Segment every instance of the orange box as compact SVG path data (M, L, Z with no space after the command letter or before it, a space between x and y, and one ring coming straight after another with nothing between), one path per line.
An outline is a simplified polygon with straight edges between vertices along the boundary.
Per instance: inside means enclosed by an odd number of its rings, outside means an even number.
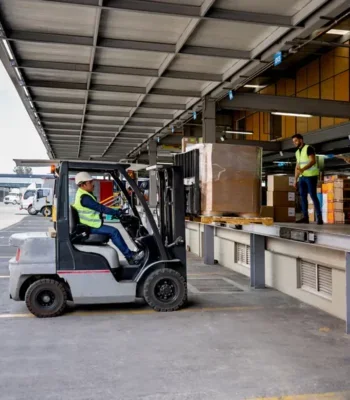
M322 186L322 193L324 194L333 193L334 189L334 183L332 182L328 182L330 183L323 183Z

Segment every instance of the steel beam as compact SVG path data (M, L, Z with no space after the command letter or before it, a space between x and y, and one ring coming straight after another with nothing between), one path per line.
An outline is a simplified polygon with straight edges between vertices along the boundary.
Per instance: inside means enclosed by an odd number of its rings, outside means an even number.
M62 89L73 90L86 91L87 87L86 83L85 83L63 82L47 80L27 80L27 82L26 86L30 88L43 88Z
M222 109L232 109L265 111L274 112L274 111L281 112L295 113L310 114L316 116L320 116L342 118L350 118L350 111L349 102L337 101L329 100L313 99L298 97L277 96L246 93L236 93L235 97L231 100L226 99L221 101L219 104Z
M155 119L166 120L171 119L173 118L173 114L167 114L147 113L143 113L135 112L132 117L134 119L142 118L143 119Z
M71 108L73 109L67 109L51 108L41 107L37 109L38 114L55 114L70 115L83 116L83 112L82 110Z
M222 20L243 22L280 27L294 28L291 17L278 15L259 13L222 9L214 7L209 10L206 16L207 18L212 19L218 19Z
M126 126L131 127L150 127L159 128L163 127L163 123L159 122L145 122L135 121L134 122L133 117L127 124Z
M179 110L186 110L186 106L185 104L175 103L157 103L149 102L145 101L147 102L142 102L139 108L140 109L145 108L160 109Z
M194 97L199 98L201 97L201 93L200 91L180 90L155 88L151 90L149 94L152 95L172 96L181 97Z
M149 0L148 1L140 0L105 0L103 9L119 10L132 11L173 16L177 16L188 17L194 19L213 19L253 23L260 24L283 27L289 27L293 29L292 18L284 16L267 14L228 10L224 9L206 7L210 10L203 14L201 6L161 2ZM73 4L83 6L93 6L97 7L97 0L48 0L56 3ZM213 3L210 0L209 4Z
M318 149L320 153L324 153L331 152L348 148L350 147L350 141L348 137L346 137L346 139L339 140L326 143L323 144L318 147ZM349 151L348 149L345 151Z
M334 140L348 138L350 130L350 122L346 123L321 129L307 134L305 137L305 142L311 145L315 145L319 143L329 142ZM293 145L292 139L287 139L281 142L282 146L282 151L288 150L294 148L294 143ZM347 103L349 109L349 103Z
M177 47L173 44L162 43L141 41L127 40L114 39L100 38L98 42L97 47L101 48L118 49L136 50L156 52L171 53L175 53Z
M162 77L166 78L181 79L185 79L202 81L221 82L222 82L222 75L220 74L204 73L198 72L176 71L172 70L170 71L165 71L162 76Z
M96 92L112 92L117 93L115 92L122 93L126 93L145 94L146 92L146 88L144 87L131 86L113 85L98 84L95 84L91 85L90 90Z
M84 99L80 98L60 97L62 96L55 97L47 96L43 96L37 95L39 96L32 96L32 100L35 104L40 102L45 103L52 103L71 104L77 104L83 106L84 104Z
M226 49L206 47L186 45L182 48L181 53L185 54L194 55L227 58L234 59L240 59L251 60L251 51L237 50Z
M87 110L87 116L101 116L120 117L129 117L130 113L129 112L115 111L101 111L91 110ZM89 102L88 106L90 104Z

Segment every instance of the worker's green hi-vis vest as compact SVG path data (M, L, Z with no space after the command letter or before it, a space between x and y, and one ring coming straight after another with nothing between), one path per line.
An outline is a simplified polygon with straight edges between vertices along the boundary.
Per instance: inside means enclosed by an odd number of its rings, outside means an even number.
M296 155L297 163L299 164L300 168L303 168L310 162L309 157L307 154L308 145L304 145L302 149L296 151ZM301 175L301 176L308 177L317 176L319 175L319 171L317 157L316 158L316 164L315 164L310 168L304 171Z
M97 228L101 227L102 223L102 221L100 217L100 213L85 207L81 205L81 198L83 195L87 195L96 200L94 196L90 193L80 188L78 188L73 206L77 211L79 216L80 223L88 226L93 228Z

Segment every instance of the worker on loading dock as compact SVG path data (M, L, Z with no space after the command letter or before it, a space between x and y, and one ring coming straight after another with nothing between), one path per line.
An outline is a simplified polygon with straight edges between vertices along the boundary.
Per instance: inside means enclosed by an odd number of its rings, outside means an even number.
M297 148L296 155L296 160L297 162L295 170L295 188L299 182L299 190L301 198L301 205L303 214L303 218L295 222L300 223L309 223L308 208L308 195L309 193L315 208L317 219L317 224L319 225L323 224L322 213L319 200L317 194L317 187L319 172L315 151L313 147L305 144L302 135L296 133L292 138L294 144Z
M99 234L108 235L115 246L119 249L130 264L137 264L143 259L144 255L143 251L136 253L130 250L127 245L119 230L111 226L104 226L103 223L102 214L113 215L119 217L121 213L119 210L107 207L98 203L93 193L94 187L93 179L89 173L85 172L79 172L75 178L75 183L77 184L78 188L73 206L78 212L80 223L89 227L92 234Z

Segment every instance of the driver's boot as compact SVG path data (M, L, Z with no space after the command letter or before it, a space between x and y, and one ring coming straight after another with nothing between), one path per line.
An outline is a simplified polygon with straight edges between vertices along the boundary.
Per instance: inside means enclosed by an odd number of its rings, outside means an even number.
M143 259L144 257L144 251L139 251L141 252L131 252L133 253L132 257L128 258L127 259L128 263L131 265L139 264Z

